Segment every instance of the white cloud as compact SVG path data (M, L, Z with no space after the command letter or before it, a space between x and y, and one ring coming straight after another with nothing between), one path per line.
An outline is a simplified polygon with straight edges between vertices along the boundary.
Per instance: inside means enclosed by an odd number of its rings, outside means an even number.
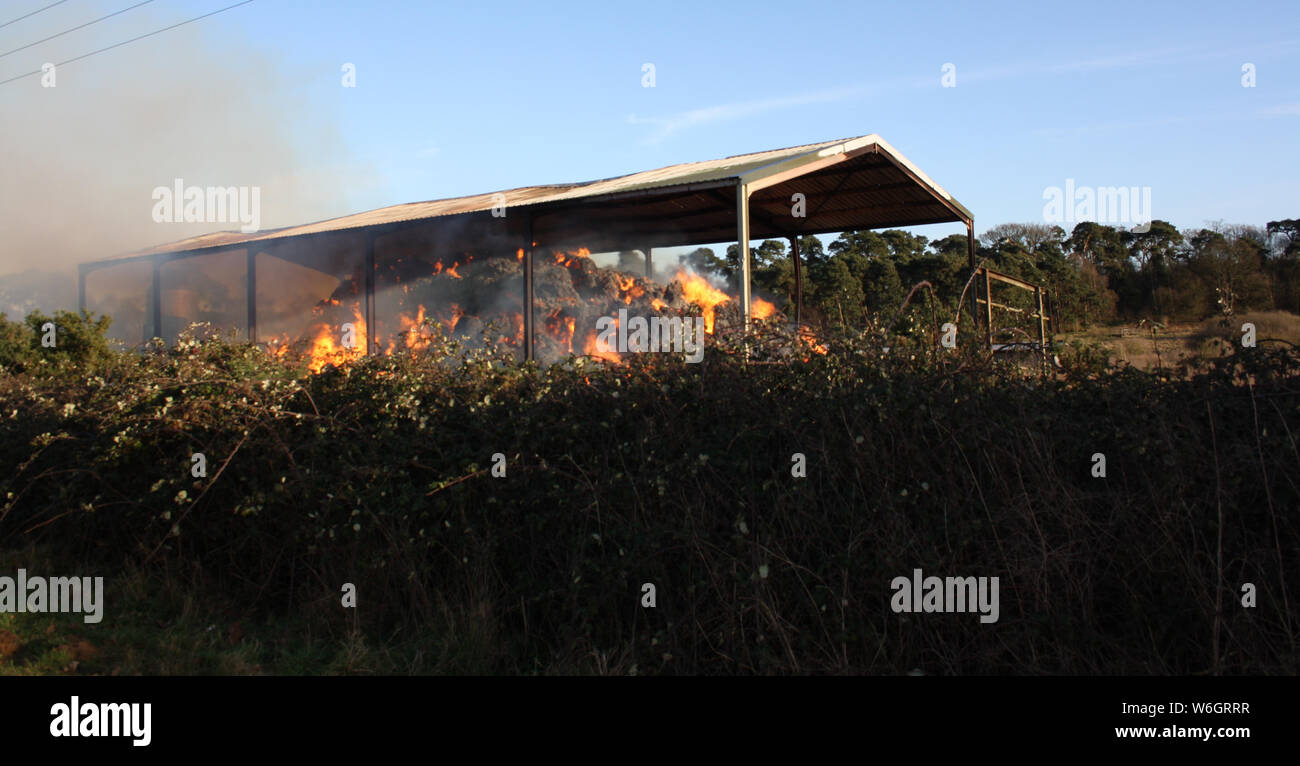
M627 120L629 124L656 126L655 130L645 139L645 143L657 143L685 129L707 124L730 121L751 117L773 111L812 104L839 102L865 95L869 89L862 87L829 90L788 97L724 104L690 110L666 117L640 117L630 114Z

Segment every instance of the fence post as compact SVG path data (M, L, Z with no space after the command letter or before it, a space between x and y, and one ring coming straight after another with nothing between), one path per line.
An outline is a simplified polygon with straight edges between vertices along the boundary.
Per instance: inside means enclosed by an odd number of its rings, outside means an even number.
M987 348L991 354L993 350L992 305L991 292L991 281L988 267L982 268L984 279L985 317L985 337Z
M1041 355L1041 363L1042 373L1046 376L1048 367L1048 352L1046 344L1046 321L1044 317L1044 307L1043 288L1040 286L1035 286L1035 295L1037 306L1037 312L1039 343L1039 347Z

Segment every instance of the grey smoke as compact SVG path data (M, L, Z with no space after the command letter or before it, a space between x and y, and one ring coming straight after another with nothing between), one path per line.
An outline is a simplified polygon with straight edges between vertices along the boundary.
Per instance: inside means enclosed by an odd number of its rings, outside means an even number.
M316 97L328 83L338 84L338 68L299 64L292 70L272 53L243 43L229 30L261 22L255 4L235 11L218 26L206 20L59 68L55 88L42 88L39 75L0 87L0 309L13 319L37 306L45 311L75 307L75 264L239 225L204 223L155 223L152 218L152 189L182 178L188 186L260 186L263 230L356 212L350 193L374 182L365 170L351 164L337 129L333 101ZM0 60L0 81L187 18L185 10L147 7ZM10 49L103 14L109 5L68 4L0 30L0 49Z

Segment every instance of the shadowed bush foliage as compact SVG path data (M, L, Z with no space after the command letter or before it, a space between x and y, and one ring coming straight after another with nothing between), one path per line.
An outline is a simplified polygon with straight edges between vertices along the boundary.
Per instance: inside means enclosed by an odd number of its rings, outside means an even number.
M87 371L108 360L113 352L105 334L111 322L110 318L102 316L97 319L86 313L59 311L51 317L38 312L30 313L24 323L9 322L4 314L0 314L0 371L21 372L40 365L77 365L80 371ZM53 346L48 348L41 345L49 323L54 324Z
M1109 673L1296 673L1298 667L1300 358L1293 350L1247 349L1192 374L1158 375L1081 363L1074 374L1047 381L961 353L933 354L898 337L887 354L878 341L845 334L827 339L829 354L749 355L713 349L695 366L672 354L642 354L619 366L579 359L544 369L505 363L493 350L464 352L447 343L426 354L375 358L309 377L249 346L188 336L170 350L107 356L92 369L31 365L0 380L0 545L15 549L35 543L109 565L185 574L260 616L358 627L371 641L412 647L412 672L581 673ZM920 568L927 575L1000 577L1000 621L986 626L973 614L894 614L889 582ZM357 584L358 609L338 605L343 583ZM657 607L640 606L642 583L656 585ZM1257 607L1241 606L1243 582L1257 586ZM807 478L792 477L793 453L806 456ZM193 452L206 457L206 477L191 476ZM1107 476L1093 477L1093 453L1105 454ZM506 456L506 476L492 476L494 452Z

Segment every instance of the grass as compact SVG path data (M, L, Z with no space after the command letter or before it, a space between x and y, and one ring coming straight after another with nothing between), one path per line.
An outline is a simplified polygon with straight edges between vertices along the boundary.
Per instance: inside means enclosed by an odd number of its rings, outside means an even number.
M337 625L332 634L299 618L256 619L246 615L216 594L174 575L129 566L107 578L105 613L112 616L96 624L86 624L80 614L0 613L0 675L242 675L259 674L300 675L366 672L367 649ZM84 563L53 554L47 547L28 546L0 553L0 571L12 572L21 567L32 573L86 572Z
M494 638L490 604L480 603L463 615L443 604L439 611L441 619L423 624L420 630L398 630L377 638L364 636L351 616L330 604L313 604L295 614L261 612L240 607L193 576L129 564L107 578L105 619L96 624L86 624L80 614L0 613L0 675L263 675L467 674L491 672L499 648ZM54 554L49 546L27 546L0 552L0 572L59 573L87 571L86 562ZM579 658L567 667L573 672L584 673L599 669L599 661Z
M1130 323L1094 327L1084 331L1058 334L1055 338L1059 344L1075 348L1094 347L1104 351L1112 364L1129 365L1141 370L1152 370L1158 367L1173 367L1183 363L1196 365L1239 348L1243 335L1240 328L1244 322L1255 323L1257 340L1261 345L1277 339L1300 347L1300 315L1282 311L1244 313L1231 319L1213 318L1191 323L1172 323L1153 332L1149 327Z

